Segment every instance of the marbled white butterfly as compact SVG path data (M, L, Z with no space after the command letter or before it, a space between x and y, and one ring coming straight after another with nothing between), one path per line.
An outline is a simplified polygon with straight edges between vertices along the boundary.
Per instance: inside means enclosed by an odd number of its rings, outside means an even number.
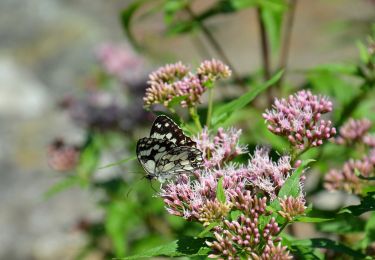
M150 134L150 137L143 138L138 141L136 151L138 160L146 172L147 173L146 178L151 179L157 179L161 182L181 173L189 173L202 166L202 153L195 146L196 143L184 134L181 128L167 116L162 115L157 117L152 126Z

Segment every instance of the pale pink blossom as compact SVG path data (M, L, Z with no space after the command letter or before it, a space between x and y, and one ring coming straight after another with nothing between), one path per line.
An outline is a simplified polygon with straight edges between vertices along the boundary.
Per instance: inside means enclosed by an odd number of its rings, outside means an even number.
M310 91L302 90L293 95L291 95L286 99L277 99L276 98L271 110L267 110L263 115L263 116L268 124L268 129L274 134L287 137L290 143L294 146L300 149L304 149L311 146L319 146L323 144L323 141L330 138L336 134L336 130L332 125L331 121L322 119L321 116L326 113L332 111L332 102L325 97L313 95Z

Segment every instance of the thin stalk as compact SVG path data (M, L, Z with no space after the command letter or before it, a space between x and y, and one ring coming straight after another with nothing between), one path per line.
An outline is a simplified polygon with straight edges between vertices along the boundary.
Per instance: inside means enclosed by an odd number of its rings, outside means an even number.
M269 41L266 30L265 24L262 18L261 9L259 6L257 9L257 17L259 26L260 38L261 49L263 68L264 81L270 80L271 76L270 53ZM272 95L272 91L270 87L266 92L267 94L268 103L271 104L273 99Z
M304 149L299 151L298 149L296 152L296 150L291 153L292 155L291 161L291 165L293 166L297 159L308 150L312 147L309 145L307 145Z
M212 114L213 104L214 94L213 87L210 87L208 90L208 108L207 112L206 125L208 129L210 126Z
M243 87L247 87L246 86L230 61L228 57L225 53L223 49L210 31L201 20L199 20L189 5L188 4L185 8L185 9L192 19L197 23L201 30L202 30L203 34L216 52L220 57L221 61L222 60L231 68L233 77L236 83Z
M194 107L189 107L189 113L195 124L199 131L202 131L202 126L199 119L199 115L198 115L196 107L192 106Z
M280 55L278 69L279 70L283 69L285 72L287 68L288 59L289 55L290 45L293 27L294 23L295 13L297 2L297 0L290 0L289 3L289 10L286 15L284 28L284 32L283 39L281 45ZM286 73L284 73L281 77L277 84L277 88L281 88L282 82Z

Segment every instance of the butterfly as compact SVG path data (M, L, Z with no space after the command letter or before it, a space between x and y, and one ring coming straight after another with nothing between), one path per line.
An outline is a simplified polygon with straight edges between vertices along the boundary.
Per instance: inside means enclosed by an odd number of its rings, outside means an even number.
M150 137L146 137L139 140L137 144L136 152L138 160L146 172L147 173L146 178L151 180L156 179L162 182L182 173L190 173L202 166L203 159L201 151L196 148L196 143L190 138L184 134L181 128L171 119L165 115L161 115L156 118L152 126L150 133Z

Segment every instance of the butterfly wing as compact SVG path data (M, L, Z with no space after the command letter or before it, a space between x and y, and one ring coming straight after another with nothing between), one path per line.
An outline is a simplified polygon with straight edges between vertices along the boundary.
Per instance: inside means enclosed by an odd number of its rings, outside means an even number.
M165 139L145 138L141 138L137 143L136 153L138 160L142 166L149 176L154 176L156 171L156 167L157 163L163 156L165 154L176 146L175 144Z
M150 136L150 138L161 139L167 139L178 146L188 146L195 147L196 145L197 144L184 134L182 130L173 120L168 117L164 115L161 115L156 118L151 129Z
M161 181L170 178L170 176L176 175L182 173L186 173L191 172L201 167L203 162L202 155L201 151L195 148L187 146L183 146L179 147L175 147L165 153L157 162L155 170L158 176L156 177Z

